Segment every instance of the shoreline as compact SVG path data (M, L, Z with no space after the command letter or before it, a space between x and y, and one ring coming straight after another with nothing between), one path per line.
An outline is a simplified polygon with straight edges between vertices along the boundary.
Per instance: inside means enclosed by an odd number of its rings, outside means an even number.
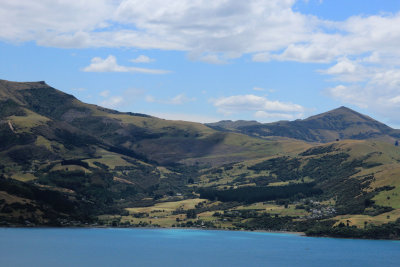
M238 230L223 229L209 228L203 228L183 227L107 227L105 228L116 229L126 229L126 228L130 229L134 229L163 230L194 230L215 231L219 231L240 232L247 232L252 233L250 232L261 233L265 233L286 234L291 234L295 235L309 237L303 232L299 232L268 230L242 230L244 229Z
M1 228L8 229L6 228L23 229L27 228L32 229L46 229L44 228L51 229L133 229L156 230L191 230L214 231L218 231L241 232L247 232L266 233L287 234L291 234L295 235L309 237L303 232L280 231L276 230L246 230L242 229L238 230L227 229L207 228L183 227L127 227L93 226L48 226L44 225L36 226L12 225L7 226L3 225L0 225L0 230Z
M240 229L242 230L222 229L205 228L183 227L121 227L99 226L25 226L21 225L17 226L15 225L11 226L7 226L1 225L0 229L27 229L25 228L34 229L130 229L155 230L186 230L209 231L218 231L235 232L260 233L281 234L285 234L294 235L302 237L317 238L324 238L345 239L360 240L393 241L400 241L399 239L389 239L391 238L383 239L362 238L352 237L341 237L325 235L313 236L306 235L305 232L278 231L274 230L248 230Z

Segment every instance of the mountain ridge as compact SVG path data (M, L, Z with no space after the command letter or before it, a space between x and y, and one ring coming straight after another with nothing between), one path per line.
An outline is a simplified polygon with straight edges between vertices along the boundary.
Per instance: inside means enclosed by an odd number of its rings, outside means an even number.
M358 140L373 139L386 140L384 141L393 142L400 137L400 130L392 128L370 117L355 111L349 108L343 106L320 114L317 114L302 120L288 121L281 121L263 124L249 121L248 125L243 125L243 121L238 124L234 122L227 123L223 122L205 124L212 128L231 131L246 134L250 136L259 137L263 138L273 136L279 136L297 139L309 142L318 142L325 143L334 141L338 139L354 139Z

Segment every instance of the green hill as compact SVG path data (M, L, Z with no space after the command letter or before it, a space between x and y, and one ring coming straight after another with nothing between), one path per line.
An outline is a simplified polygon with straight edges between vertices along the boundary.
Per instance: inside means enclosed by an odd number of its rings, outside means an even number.
M165 120L142 114L130 113L123 113L93 105L82 103L74 97L57 90L41 82L18 83L0 80L0 175L4 178L2 188L6 200L17 197L35 207L33 212L15 210L8 207L14 202L5 201L0 209L7 211L4 216L9 221L21 216L20 221L30 220L39 224L56 222L58 218L69 218L73 215L82 219L82 214L94 215L105 213L121 213L121 209L162 196L191 191L184 186L194 179L199 168L283 153L300 151L310 146L303 142L292 140L281 141L277 140L265 141L234 133L219 132L198 123ZM49 199L38 200L33 191L48 194L57 194L72 207L66 215L53 207ZM49 212L56 215L50 218Z
M128 113L123 113L88 104L82 103L74 97L61 92L47 85L43 82L33 83L16 83L5 81L0 81L0 94L9 107L2 116L3 124L9 122L22 131L33 129L36 131L41 130L41 134L48 134L58 127L68 132L74 132L87 139L83 143L97 142L105 146L114 146L128 153L162 164L182 162L213 164L232 162L268 154L273 154L281 152L287 152L287 148L283 149L280 144L285 141L272 141L266 142L243 135L216 131L199 123L179 121L169 121L142 114ZM308 147L303 142L297 142L299 146ZM19 116L6 116L18 114L14 112L20 112ZM291 143L296 142L292 140L286 142Z
M399 135L398 131L344 107L302 120L264 124L242 121L235 122L227 121L206 125L191 122L166 120L138 113L124 113L85 103L42 82L29 82L23 83L0 80L0 225L22 226L45 225L62 226L103 225L118 226L168 226L236 229L257 229L303 231L315 235L350 236L376 238L398 238L400 234L392 229L398 229L400 222L400 149L394 142Z

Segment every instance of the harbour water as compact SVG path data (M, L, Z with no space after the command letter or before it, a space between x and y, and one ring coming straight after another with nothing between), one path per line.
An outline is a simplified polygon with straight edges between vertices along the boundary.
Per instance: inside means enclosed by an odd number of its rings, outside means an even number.
M52 228L0 228L0 266L399 266L400 258L400 241L372 240L364 240L306 237L294 234L252 232L173 229L90 229L86 228L78 229Z

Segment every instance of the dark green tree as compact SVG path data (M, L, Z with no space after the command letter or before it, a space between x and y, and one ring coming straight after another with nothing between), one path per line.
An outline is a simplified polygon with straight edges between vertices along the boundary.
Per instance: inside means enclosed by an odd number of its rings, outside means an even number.
M187 211L186 214L187 218L190 219L195 219L197 216L196 211L193 209L191 209Z

